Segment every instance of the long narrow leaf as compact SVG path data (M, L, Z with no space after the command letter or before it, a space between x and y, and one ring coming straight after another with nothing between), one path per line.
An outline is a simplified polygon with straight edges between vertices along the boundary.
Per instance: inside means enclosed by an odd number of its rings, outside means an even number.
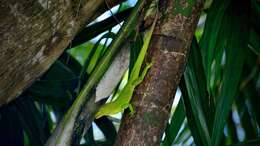
M198 43L195 37L194 36L191 46L190 54L189 58L188 67L189 68L194 71L194 75L193 78L196 78L197 82L198 80L196 87L197 85L198 89L196 92L198 92L201 104L206 119L206 124L208 127L209 132L211 132L212 124L213 124L214 114L215 107L213 98L209 96L208 92L207 91L207 86L206 75L203 69L202 61L202 57Z
M110 145L114 144L114 143L116 136L117 133L115 128L111 120L110 120L106 117L101 117L103 118L96 119L95 122L100 129L103 133L106 138L106 142L110 144Z
M185 113L183 100L180 100L177 107L174 112L173 116L172 116L170 124L167 125L165 132L165 138L162 143L162 146L171 146L177 135L180 129L182 124L183 124L185 117Z
M213 61L213 55L215 55L217 50L217 47L216 49L218 35L221 25L220 25L222 21L225 11L231 0L220 0L216 1L213 1L212 5L209 10L205 24L204 32L203 33L202 37L200 40L200 44L202 51L202 56L204 68L206 74L207 80L207 86L209 92L210 90L211 70L211 66Z
M185 105L185 107L187 115L188 122L190 126L192 134L194 138L197 145L206 145L204 146L210 145L210 137L207 125L206 124L206 120L201 105L199 92L197 92L198 88L196 79L194 78L194 74L193 70L192 70L187 67L184 75L185 81L185 83L183 79L180 84L180 85Z
M243 50L247 49L248 37L248 29L247 22L248 22L246 14L246 10L248 7L248 2L242 1L244 2L238 1L240 2L234 2L237 4L231 4L227 12L227 14L231 22L230 26L226 26L230 29L230 34L227 40L226 52L225 69L223 75L223 82L221 88L220 95L218 99L212 134L212 146L219 146L223 133L223 129L231 107L233 101L237 93L238 87L243 65L245 54ZM241 8L245 8L242 11Z

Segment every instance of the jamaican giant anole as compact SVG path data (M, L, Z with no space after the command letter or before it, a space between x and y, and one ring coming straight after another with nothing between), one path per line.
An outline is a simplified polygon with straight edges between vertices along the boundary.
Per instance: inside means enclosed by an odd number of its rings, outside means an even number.
M135 87L140 84L143 80L149 68L152 66L153 62L153 61L145 66L142 72L140 74L142 64L150 42L153 31L155 26L156 20L157 17L156 16L152 25L147 32L144 37L144 42L137 59L130 74L129 79L127 83L118 96L115 100L104 105L103 105L97 113L95 118L99 118L106 115L110 115L118 113L128 108L130 109L130 114L133 114L134 112L132 105L130 103L131 98L133 94Z

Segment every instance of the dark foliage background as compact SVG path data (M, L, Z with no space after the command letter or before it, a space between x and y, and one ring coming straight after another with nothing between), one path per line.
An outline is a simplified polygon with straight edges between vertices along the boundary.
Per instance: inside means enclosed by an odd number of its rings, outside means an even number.
M205 9L201 16L190 50L189 60L172 108L172 115L167 126L161 145L165 146L174 145L192 145L205 146L210 145L214 146L223 145L260 145L260 106L260 58L260 0L239 1L233 0L215 0L208 9ZM111 16L104 20L92 24L88 26L81 32L76 37L69 47L63 54L42 77L33 84L29 89L13 102L0 108L0 145L7 146L31 145L36 146L44 145L47 139L53 131L57 123L70 106L98 62L103 56L108 45L113 38L120 27L119 23L128 17L131 9L130 1L117 6L114 16L111 15L111 11L105 12ZM80 145L111 145L114 143L121 116L105 117L94 121L92 125L82 140ZM134 62L138 49L136 49L131 56L132 63ZM99 38L91 39L97 36Z

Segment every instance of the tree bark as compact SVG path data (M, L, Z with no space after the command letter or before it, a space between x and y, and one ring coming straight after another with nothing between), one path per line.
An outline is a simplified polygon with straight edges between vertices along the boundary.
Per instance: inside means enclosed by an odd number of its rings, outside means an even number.
M21 94L24 89L32 84L39 76L43 74L60 55L70 42L78 31L100 14L108 9L107 4L111 7L125 0L116 1L110 0L106 4L104 0L1 0L0 3L0 77L0 105L4 104L9 102L20 94Z
M189 49L194 33L202 6L201 0L195 0L191 1L187 0L162 0L159 2L160 16L155 28L146 58L146 62L155 61L154 65L150 69L143 82L137 87L132 100L132 104L135 110L134 116L124 115L119 131L118 137L115 144L117 146L154 146L159 145L169 116L174 95L178 86L181 77L184 71Z

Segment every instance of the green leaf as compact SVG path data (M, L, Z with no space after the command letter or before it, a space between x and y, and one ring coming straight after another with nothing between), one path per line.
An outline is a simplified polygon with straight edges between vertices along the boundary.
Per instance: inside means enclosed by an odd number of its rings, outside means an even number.
M246 23L248 18L246 11L249 2L244 1L242 2L235 2L236 4L231 4L226 14L231 22L229 26L225 26L229 28L229 34L227 38L227 42L225 52L225 63L223 75L223 81L221 85L220 93L217 102L216 111L213 128L212 135L212 141L211 146L219 146L223 133L223 129L234 99L237 94L241 74L244 60L245 56L244 50L247 49L248 37L249 36L248 32L248 24Z
M76 60L83 66L86 59L90 56L91 56L91 51L94 51L91 49L95 46L94 45L92 42L88 42L86 43L85 43L75 47L68 50L67 51L68 54Z
M95 122L100 129L103 133L106 138L106 143L112 145L114 144L116 138L117 132L114 126L114 125L111 120L110 120L106 117L102 117L100 118L95 120Z
M250 108L248 104L248 100L246 100L243 96L239 95L239 96L235 101L235 105L232 105L236 107L241 121L241 125L245 132L245 139L251 139L256 137L257 135L257 130L258 126L254 127L253 123L250 122L252 122L252 118L251 117L248 109Z
M80 71L79 76L79 82L78 82L76 90L78 96L79 91L81 90L84 83L86 83L87 80L90 74L96 66L98 62L102 57L104 53L106 50L106 45L107 41L110 37L112 39L114 38L116 34L113 34L115 33L109 31L109 32L105 34L96 42L92 48L87 48L92 51L88 52L87 58L84 61L83 66ZM104 39L106 39L106 41L104 45L101 45L100 42Z
M79 60L75 59L76 58L74 55L74 57L66 51L67 52L65 52L60 56L58 60L61 62L66 66L77 76L78 76L82 68L82 65L81 65ZM86 47L86 53L88 49ZM80 53L83 54L83 53L84 52ZM81 51L80 49L79 51Z
M190 54L188 61L187 67L194 71L194 73L192 77L193 78L197 80L197 85L198 89L197 91L200 96L199 98L200 98L201 105L204 112L205 118L207 119L206 123L208 127L209 132L211 132L214 116L214 110L215 106L213 98L208 95L207 90L207 84L205 72L204 73L202 62L202 56L200 50L200 48L195 37L194 37L191 45Z
M164 146L171 146L177 135L180 129L182 124L183 124L185 117L185 112L183 100L180 100L177 106L177 107L174 112L173 116L172 116L170 124L167 125L165 132L165 137L161 145Z
M87 132L84 136L86 142L85 143L86 145L91 146L95 146L96 144L94 139L93 130L93 126L89 126L91 127L87 130Z
M260 34L257 34L257 33L254 29L250 31L250 40L249 41L251 42L249 42L251 46L251 48L255 54L258 54L256 55L260 56Z
M59 61L56 61L51 67L43 76L40 80L36 81L26 92L26 95L32 97L36 100L46 103L54 105L62 106L66 106L69 104L69 100L71 100L71 94L72 94L77 82L78 82L78 78L74 73L73 71L69 69L69 68Z
M188 139L192 137L191 132L189 129L189 127L187 123L185 121L184 123L184 127L183 128L177 136L175 140L174 139L174 144L178 144L179 145L184 143L182 142L184 142Z
M27 134L29 138L31 146L32 145L44 145L46 141L50 134L50 130L47 118L46 116L44 117L39 111L36 107L34 103L31 99L21 98L17 99L14 104L15 106L15 110L18 114L18 117L21 123L23 128Z
M250 104L250 108L249 106L248 109L251 114L250 113L251 117L251 120L255 122L257 124L255 125L260 125L260 112L259 114L260 108L259 106L260 100L259 98L260 96L259 92L258 94L255 88L252 83L252 82L246 87L245 88L243 91L244 98L246 98L247 99L249 103L247 104ZM257 131L257 135L259 135L260 134L260 130L259 126L258 126L254 128L255 131ZM248 129L251 130L252 130L252 129Z
M210 91L211 69L211 68L213 61L214 55L218 53L219 49L216 47L218 43L217 42L219 34L219 32L223 18L225 12L231 0L217 0L219 1L214 1L209 9L206 20L205 25L204 31L201 39L200 40L200 48L201 46L203 64L206 75L207 83L207 89L209 93Z
M236 125L233 120L232 115L232 114L230 111L226 124L226 133L228 133L224 136L226 136L225 140L225 144L237 143L238 141Z
M86 70L89 75L93 70L97 63L99 59L103 54L104 50L105 52L103 45L100 45L100 41L105 38L112 38L112 40L115 36L116 35L112 32L109 32L107 33L100 38L95 44L92 49L93 50L95 50L95 53L90 55L91 57L92 58L88 61L90 62L86 61L85 62L83 66L83 69L81 70L85 71L85 66L87 66Z
M194 70L193 70L189 67L189 63L188 61L188 65L184 74L185 82L185 84L183 80L180 85L184 101L189 125L190 125L192 133L197 144L201 143L206 146L210 145L210 137L208 128L206 122L207 124L205 117L201 104L200 95L197 81L195 75Z
M190 54L185 73L184 74L185 84L182 80L181 85L181 89L183 96L186 111L188 120L194 140L197 145L202 145L201 143L206 146L210 144L210 135L209 126L212 123L213 119L212 114L213 116L214 110L212 109L214 105L212 100L208 98L206 88L206 78L203 69L200 51L199 47L195 38L194 38L192 43L191 48Z
M119 12L108 18L106 18L106 19L88 26L79 32L73 40L72 39L71 46L74 47L84 43L97 36L103 32L104 32L110 29L118 24L118 22L121 22L125 20L129 17L130 13L133 9L134 8L129 8L125 6L127 5L123 5L120 9ZM115 22L115 17L118 20L116 21ZM122 10L124 11L121 11Z
M260 21L260 16L259 18L260 14L260 4L259 0L250 0L251 4L251 8L250 6L251 10L250 13L251 15L250 20L251 18L251 23L255 29L256 31L260 32L260 25L259 27Z

